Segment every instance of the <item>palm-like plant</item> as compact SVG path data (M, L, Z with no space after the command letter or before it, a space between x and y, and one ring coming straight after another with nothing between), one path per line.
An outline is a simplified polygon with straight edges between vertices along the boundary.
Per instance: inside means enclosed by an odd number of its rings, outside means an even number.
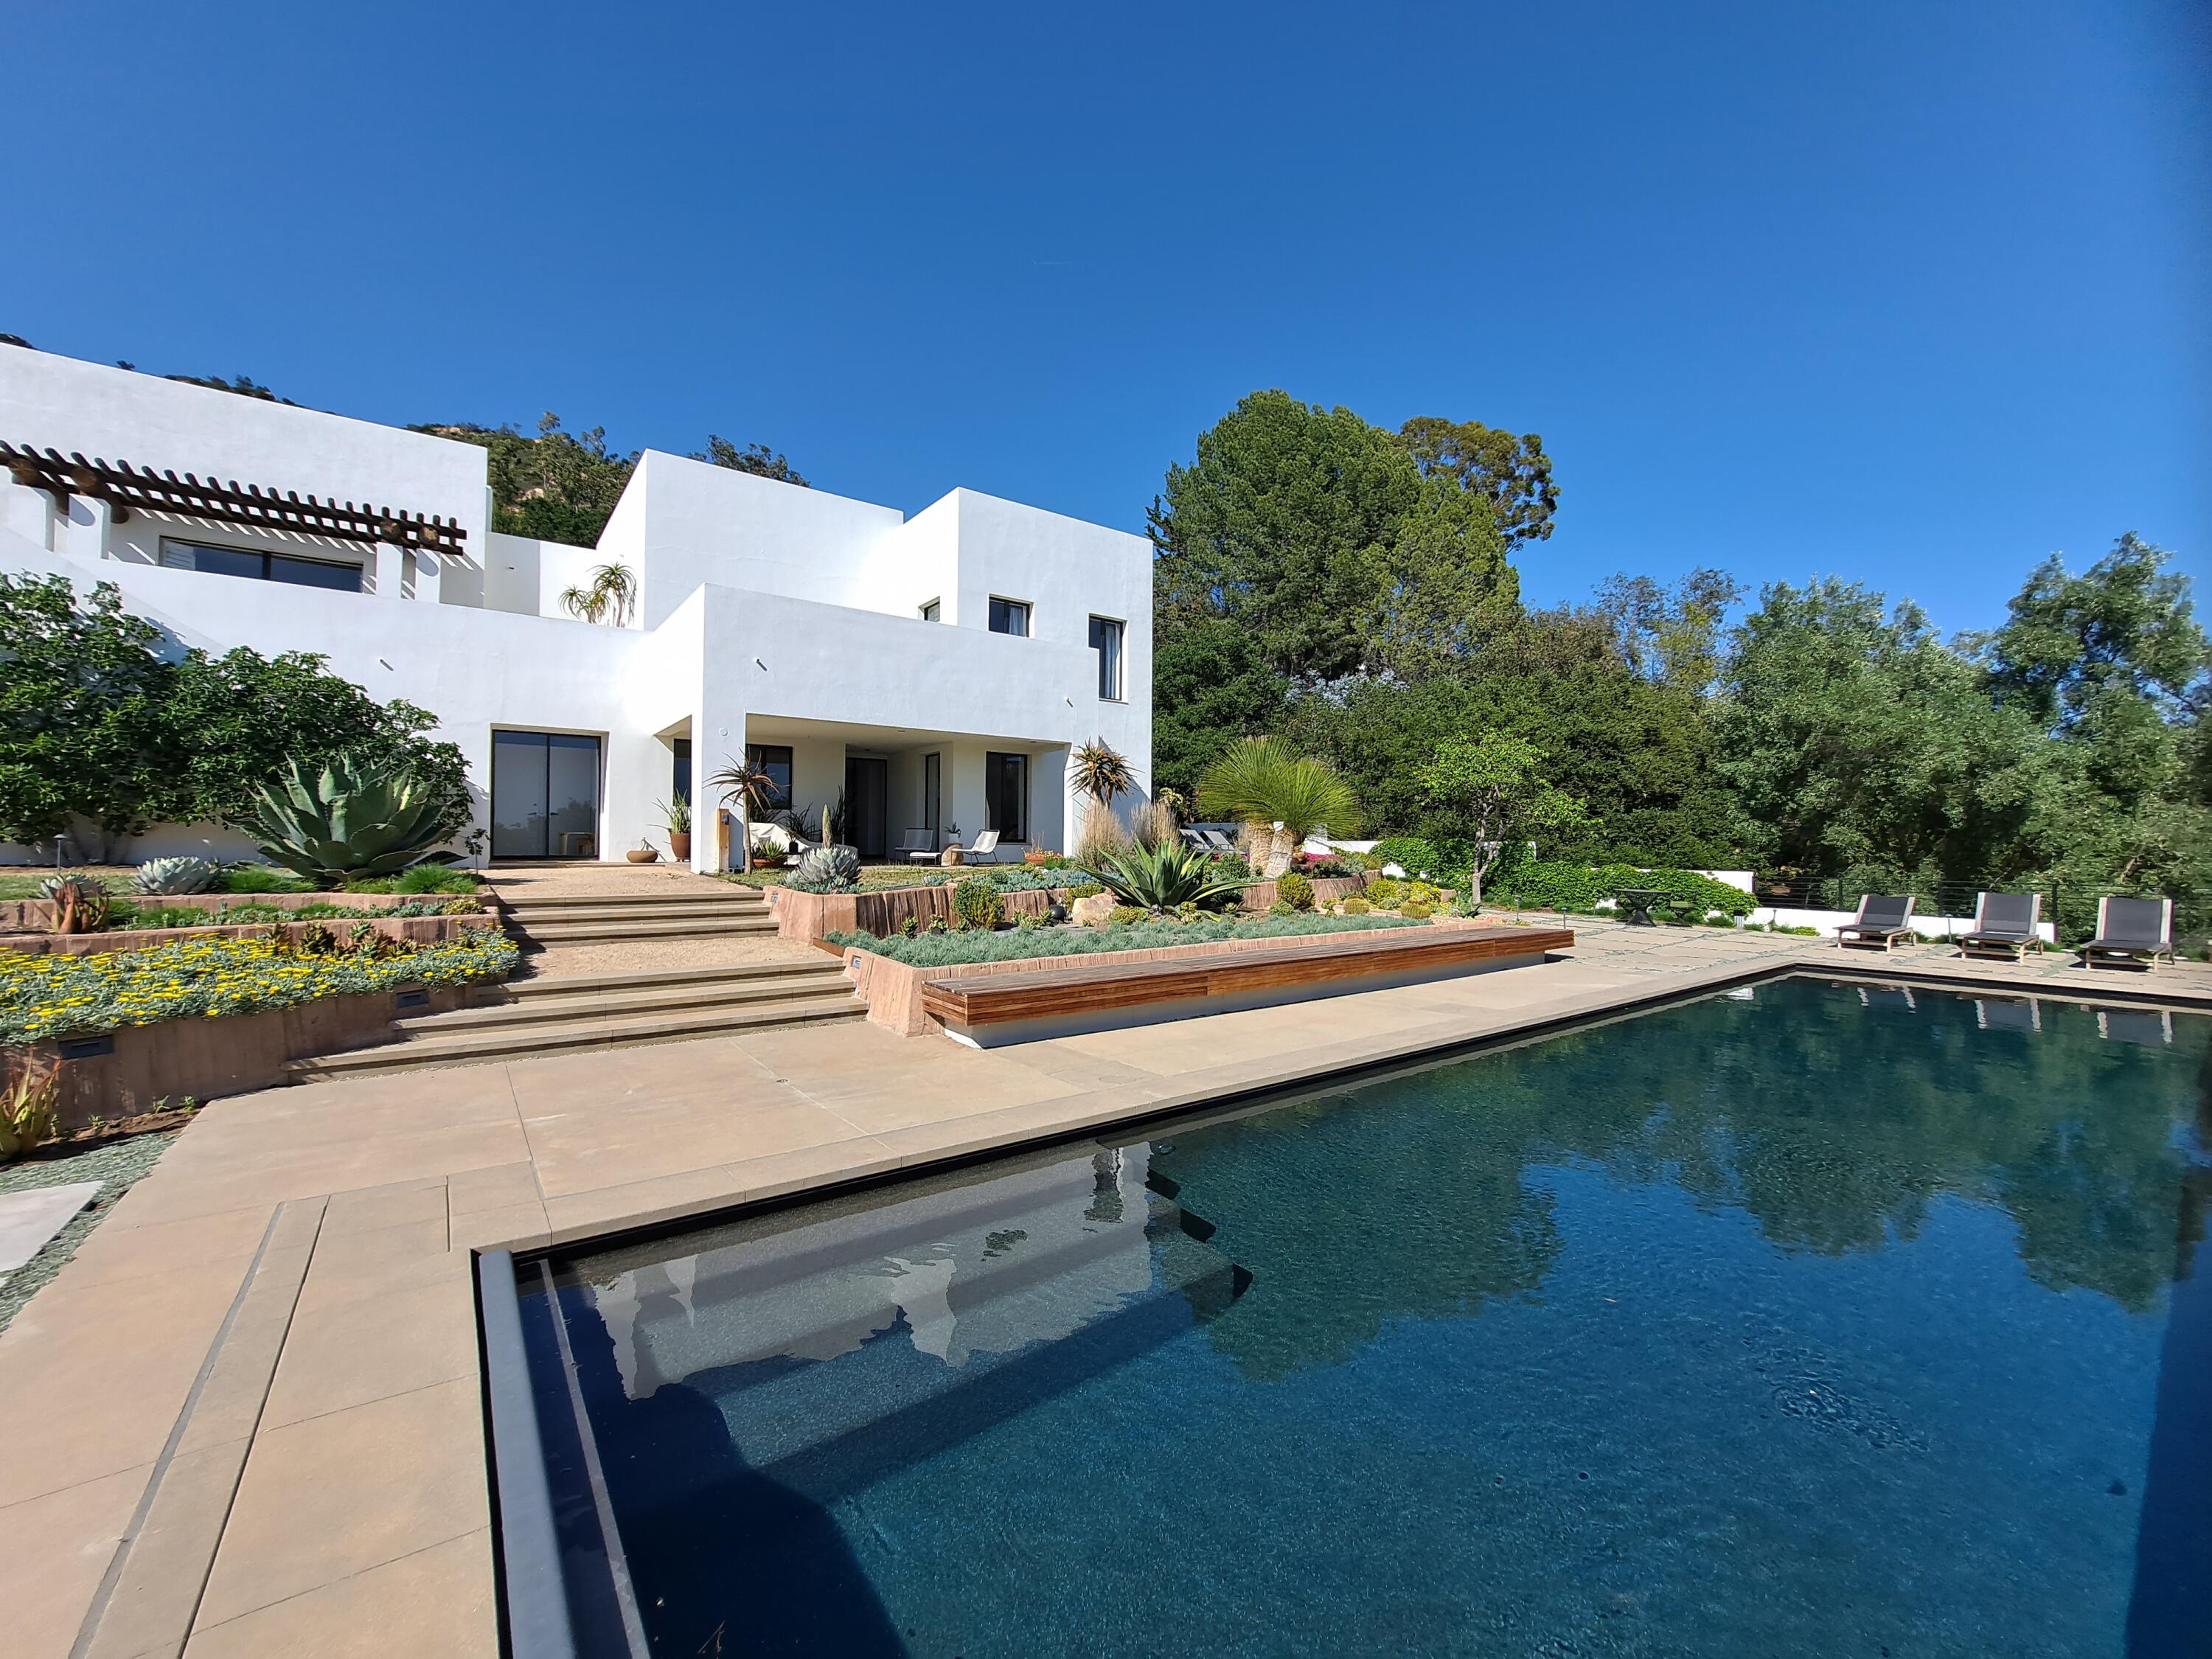
M1201 810L1209 815L1252 825L1256 840L1267 848L1263 872L1269 878L1284 873L1306 836L1325 826L1341 835L1357 830L1358 805L1349 785L1326 762L1297 756L1263 738L1244 739L1207 769L1200 780L1199 795Z
M635 607L637 592L635 576L626 566L617 562L595 567L586 586L569 586L560 596L560 603L572 616L595 624L611 620L615 627L626 626Z
M707 787L721 790L725 799L735 805L740 821L741 869L750 871L752 840L750 830L754 812L772 808L779 794L775 778L748 759L738 761L726 754L723 766L706 779Z
M1185 904L1206 905L1234 896L1249 884L1222 875L1210 854L1177 842L1165 842L1152 846L1126 846L1104 852L1091 865L1079 866L1083 873L1097 881L1124 904L1157 910L1172 909Z
M1109 811L1114 799L1139 787L1133 770L1127 758L1108 744L1102 736L1074 749L1070 760L1068 779L1078 793L1094 804L1086 813L1086 832L1078 839L1087 842L1092 838L1087 833L1088 822L1099 811Z
M272 786L256 786L253 816L243 826L269 859L330 887L347 880L392 874L422 862L455 863L454 854L434 850L448 834L443 793L413 772L346 752L314 769L292 761Z

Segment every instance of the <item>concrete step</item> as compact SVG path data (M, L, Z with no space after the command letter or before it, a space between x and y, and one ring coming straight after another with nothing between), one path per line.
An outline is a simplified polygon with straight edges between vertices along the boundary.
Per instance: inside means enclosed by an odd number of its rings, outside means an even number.
M765 906L764 896L754 890L732 887L723 892L685 888L666 892L610 893L544 896L514 895L504 899L514 911L548 914L607 908L648 908L703 906Z
M287 1062L283 1069L288 1082L312 1082L438 1066L491 1063L594 1048L666 1043L752 1030L865 1019L867 1007L846 992L779 1000L757 1006L710 1006L684 1012L532 1023L520 1027L464 1032L441 1037L412 1037L398 1042Z
M704 905L668 906L603 907L553 911L526 909L509 910L506 918L514 925L527 928L612 921L665 921L693 920L708 921L772 917L766 907L712 903Z
M755 981L817 975L825 967L838 968L840 959L816 951L805 958L785 961L764 961L586 975L545 976L505 982L495 988L504 994L500 1000L523 1000L541 998L568 998L607 992L617 993L660 987L707 985L727 981Z
M686 938L745 934L773 934L778 930L774 918L758 917L652 919L589 922L540 923L533 927L516 925L515 929L527 943L541 945Z
M393 1029L422 1039L468 1030L516 1029L538 1023L611 1018L699 1009L763 1005L831 994L849 994L850 988L840 969L825 957L823 966L805 975L584 992L566 996L544 995L512 1002L395 1020Z

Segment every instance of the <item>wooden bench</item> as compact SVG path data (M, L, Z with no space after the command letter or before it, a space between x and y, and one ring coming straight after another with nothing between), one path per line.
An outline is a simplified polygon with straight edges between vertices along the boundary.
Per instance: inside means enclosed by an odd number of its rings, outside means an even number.
M1403 928L1292 940L1267 949L1194 952L1170 958L1107 963L1091 963L927 981L921 988L922 1008L957 1039L981 1047L1332 995L1531 963L1575 943L1571 930L1529 927Z

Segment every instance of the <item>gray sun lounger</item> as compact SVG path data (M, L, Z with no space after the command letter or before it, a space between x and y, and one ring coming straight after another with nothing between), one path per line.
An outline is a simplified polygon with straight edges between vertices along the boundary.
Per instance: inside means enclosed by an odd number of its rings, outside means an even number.
M2096 936L2079 947L2081 967L2140 963L2148 971L2154 969L2160 957L2176 961L2172 936L2172 901L2169 898L2149 899L2109 896L2100 899Z
M1838 948L1854 945L1891 950L1899 939L1911 940L1916 935L1910 921L1915 902L1913 896L1884 896L1863 895L1858 910L1852 920L1837 927Z
M2002 957L2018 962L2028 949L2042 950L2043 941L2039 929L2041 894L1978 893L1972 928L1957 940L1960 957Z

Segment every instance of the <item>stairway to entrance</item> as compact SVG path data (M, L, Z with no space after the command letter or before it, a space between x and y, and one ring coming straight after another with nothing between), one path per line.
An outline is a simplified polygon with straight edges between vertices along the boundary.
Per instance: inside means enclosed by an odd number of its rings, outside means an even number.
M495 882L504 906L503 919L508 931L526 951L560 945L775 933L777 926L759 891L721 883L681 884L593 892L535 893L525 890L510 891Z
M394 1020L391 1028L396 1041L291 1061L283 1067L289 1082L312 1082L435 1066L495 1062L578 1050L668 1042L766 1029L864 1019L866 1014L835 958L817 952L815 961L763 962L514 981L495 989L500 1000L444 1013Z

